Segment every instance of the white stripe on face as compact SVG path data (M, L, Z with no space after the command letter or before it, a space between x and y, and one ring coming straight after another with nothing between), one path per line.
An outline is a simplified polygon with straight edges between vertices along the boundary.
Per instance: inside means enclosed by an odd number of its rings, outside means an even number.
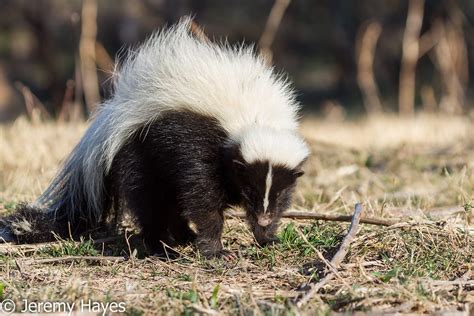
M264 214L265 214L269 205L269 195L272 184L272 167L270 161L269 163L269 167L268 172L266 178L266 182L264 201L263 199Z

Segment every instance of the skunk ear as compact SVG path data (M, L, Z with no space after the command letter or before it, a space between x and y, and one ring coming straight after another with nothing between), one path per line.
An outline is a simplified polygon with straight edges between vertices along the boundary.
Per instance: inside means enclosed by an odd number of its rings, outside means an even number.
M247 169L247 165L245 163L235 159L233 159L232 162L234 167L239 170L243 170Z
M302 177L300 176L304 175L304 171L300 169L298 171L297 169L294 173L294 176L297 178Z

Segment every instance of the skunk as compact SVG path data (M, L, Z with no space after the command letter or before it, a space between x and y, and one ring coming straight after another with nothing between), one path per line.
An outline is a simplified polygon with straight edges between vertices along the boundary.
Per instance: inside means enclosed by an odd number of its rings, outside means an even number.
M153 253L161 253L164 242L170 246L194 241L201 254L210 257L226 255L221 242L225 210L231 206L239 206L246 210L248 222L257 242L262 245L277 241L275 235L281 215L289 206L297 178L303 174L301 168L309 153L308 147L297 131L299 105L287 79L276 72L250 47L200 41L190 33L191 19L183 19L178 23L153 35L138 49L128 55L116 76L114 95L100 106L85 134L67 159L62 169L34 204L20 204L13 215L4 218L0 238L22 242L50 241L54 234L67 237L80 235L100 225L123 210L129 210L135 217L146 244Z

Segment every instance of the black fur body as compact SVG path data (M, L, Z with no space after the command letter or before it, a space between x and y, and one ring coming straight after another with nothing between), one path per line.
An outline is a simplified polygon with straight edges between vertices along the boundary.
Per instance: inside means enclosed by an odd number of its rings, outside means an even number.
M63 237L76 237L128 209L136 219L146 243L152 253L163 253L163 243L173 246L190 242L195 242L202 254L208 257L219 256L223 253L221 238L224 220L224 211L231 206L242 206L247 212L247 218L257 242L262 245L276 241L275 234L281 214L289 205L296 178L301 175L300 171L280 166L273 166L273 184L269 194L271 222L265 226L258 225L258 219L262 211L262 202L264 198L265 180L269 166L267 160L246 164L240 155L238 145L231 142L226 132L215 119L187 111L170 111L152 124L141 129L123 146L114 159L111 173L104 175L106 186L103 204L104 210L101 218L92 221L87 218L68 217L66 210L73 205L63 205L64 211L42 212L30 206L21 205L13 220L21 224L22 219L34 226L27 233L17 234L17 242L33 242L53 240L53 232ZM75 198L76 203L83 199L82 208L87 206L84 196ZM190 228L191 223L195 226L195 231ZM85 214L78 211L73 214Z

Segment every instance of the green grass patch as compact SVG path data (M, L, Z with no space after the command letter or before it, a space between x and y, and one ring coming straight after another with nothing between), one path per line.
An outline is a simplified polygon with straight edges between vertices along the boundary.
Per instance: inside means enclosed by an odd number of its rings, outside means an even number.
M317 221L310 225L297 227L294 223L287 224L281 231L279 235L280 243L280 251L298 251L300 255L307 256L312 255L314 251L313 247L324 253L332 250L342 241L344 234L344 229L338 224ZM302 233L306 237L306 242L301 235ZM298 229L301 233L301 234L297 230Z
M458 277L467 271L469 263L473 263L472 237L461 231L449 232L440 227L432 226L424 226L417 229L385 230L381 229L360 248L353 250L352 256L359 256L375 260L380 260L386 265L387 269L373 273L384 283L396 278L403 283L414 277L438 279L450 279Z
M39 253L44 256L56 257L69 256L96 256L100 254L94 247L93 240L86 240L82 238L78 242L71 240L61 240L59 244L54 244L41 249Z
M18 202L16 201L0 201L2 202L5 209L5 213L1 216L8 215L14 212L18 204Z
M168 296L168 297L181 300L188 301L192 303L197 303L199 300L199 296L198 292L194 290L184 291L177 291L173 289L167 289L166 292Z

